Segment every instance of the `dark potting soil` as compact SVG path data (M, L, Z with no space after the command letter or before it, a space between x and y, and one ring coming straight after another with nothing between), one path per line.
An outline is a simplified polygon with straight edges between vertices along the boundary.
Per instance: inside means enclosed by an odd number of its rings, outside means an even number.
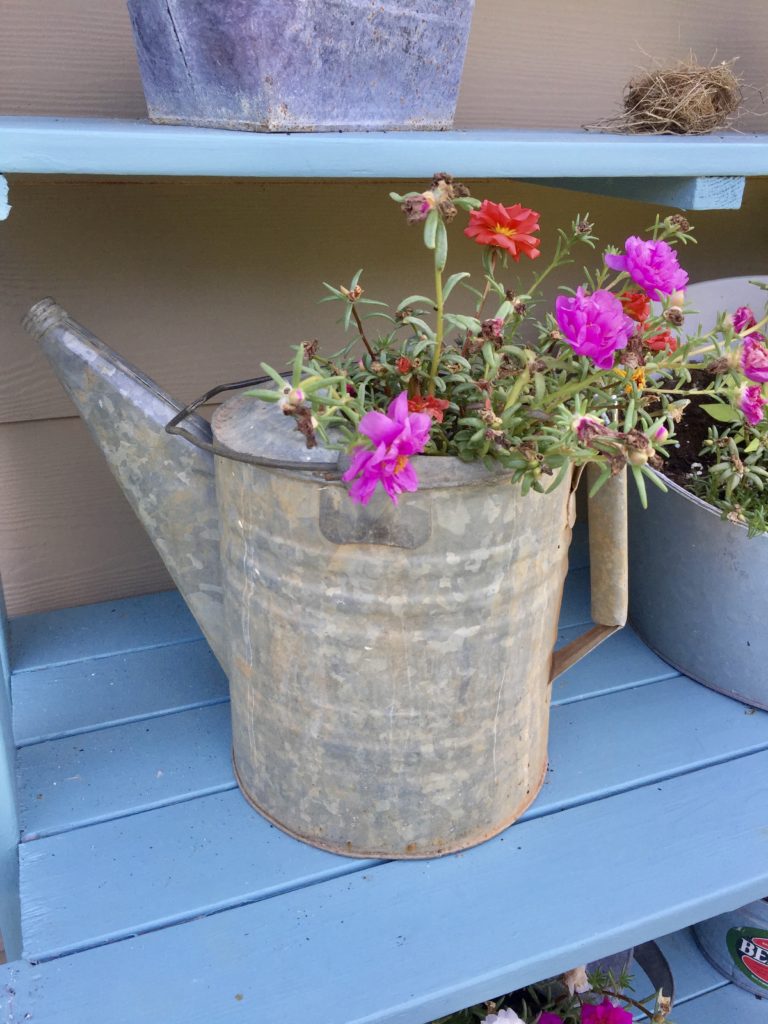
M705 467L713 462L710 455L701 456L701 450L708 437L709 430L714 424L713 419L701 409L701 404L711 400L705 396L691 395L690 404L685 410L681 422L676 424L675 439L661 468L663 473L679 485L685 487L690 479L692 463L698 463ZM695 371L692 375L690 387L694 389L703 389L711 382L712 377L703 371Z

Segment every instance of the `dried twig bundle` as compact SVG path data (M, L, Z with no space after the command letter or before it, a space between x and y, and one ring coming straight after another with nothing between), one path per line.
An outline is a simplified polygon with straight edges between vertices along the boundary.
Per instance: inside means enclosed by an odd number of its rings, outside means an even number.
M733 119L742 101L742 81L733 70L734 61L723 62L710 66L702 66L692 56L670 68L650 69L632 79L625 88L622 113L586 128L632 133L701 135L723 128Z

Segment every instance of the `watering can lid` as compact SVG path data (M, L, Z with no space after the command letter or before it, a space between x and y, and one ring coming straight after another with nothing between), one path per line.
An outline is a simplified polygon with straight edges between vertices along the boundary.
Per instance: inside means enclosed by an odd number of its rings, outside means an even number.
M269 404L247 395L241 395L225 402L217 408L212 418L214 442L239 461L278 460L315 468L326 479L339 477L351 463L349 454L325 448L321 445L308 449L293 417L284 415L276 404ZM499 465L489 468L481 462L462 462L454 457L414 456L412 460L418 472L421 489L469 486L480 484L495 484L513 474Z
M217 408L212 418L214 441L240 457L290 461L306 465L316 465L318 469L336 470L340 453L323 447L307 448L304 437L297 431L294 417L284 415L276 404L267 403L247 395L241 395L228 400Z

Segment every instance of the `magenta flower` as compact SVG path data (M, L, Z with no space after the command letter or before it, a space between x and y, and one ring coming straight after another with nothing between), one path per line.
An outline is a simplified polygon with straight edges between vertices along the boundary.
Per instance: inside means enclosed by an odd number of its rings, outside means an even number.
M746 306L741 306L733 314L732 318L734 330L739 333L749 328L756 326L757 321L754 313L750 307Z
M625 314L620 300L608 290L598 290L590 294L579 287L574 297L559 296L556 301L556 318L561 331L576 354L590 357L599 369L609 369L613 365L613 352L625 347L636 326L635 322Z
M536 1024L562 1024L562 1018L556 1014L548 1012L544 1012L537 1018Z
M358 448L346 473L341 477L345 481L353 481L349 490L350 498L366 506L379 482L396 506L399 494L405 491L415 491L418 487L418 478L407 457L421 452L427 443L432 421L430 415L409 412L407 392L402 392L390 404L386 414L376 411L367 412L360 421L359 432L374 442L375 450Z
M732 316L732 320L734 329L737 333L741 333L755 327L757 323L755 315L751 308L746 306L742 306L737 309ZM766 341L765 335L758 331L750 331L749 338L754 341Z
M582 1006L581 1024L632 1024L632 1014L627 1010L612 1004L607 996L600 1005L592 1005L586 1004Z
M684 289L688 281L688 275L679 265L676 252L668 243L660 240L644 240L637 236L631 236L625 241L625 254L605 254L604 261L611 269L627 272L632 280L649 295L653 298L659 299L663 295L670 295L676 291Z
M741 369L744 375L751 380L760 383L768 382L768 350L754 336L750 335L745 338L742 350L741 361Z
M762 387L758 384L742 387L739 397L739 407L748 423L753 426L760 422L763 418L763 408L766 402L762 395Z

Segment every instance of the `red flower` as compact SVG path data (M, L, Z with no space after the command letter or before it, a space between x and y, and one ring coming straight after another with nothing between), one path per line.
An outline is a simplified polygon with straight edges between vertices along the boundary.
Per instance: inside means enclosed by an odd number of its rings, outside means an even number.
M665 331L661 333L648 338L644 339L644 345L649 349L656 352L661 352L667 350L671 352L677 351L678 343L677 339L670 331Z
M408 357L402 356L396 360L396 365L397 371L401 374L406 374L412 369L413 365L412 361Z
M647 319L650 314L650 299L643 291L627 290L618 295L625 313L627 315L640 324Z
M425 413L434 419L437 423L442 423L444 418L444 412L450 405L450 401L435 398L431 396L426 397L422 396L416 396L408 400L408 408L411 413Z
M539 230L539 214L518 204L507 207L484 199L479 209L470 212L469 224L464 233L481 245L487 245L505 250L510 253L515 261L519 261L520 254L524 253L532 259L540 256L539 241L533 233Z

